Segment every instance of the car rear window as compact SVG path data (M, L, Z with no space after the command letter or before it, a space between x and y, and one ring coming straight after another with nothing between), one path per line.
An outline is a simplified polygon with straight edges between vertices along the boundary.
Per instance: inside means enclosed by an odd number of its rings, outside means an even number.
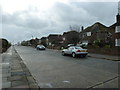
M75 49L83 49L80 47L75 47Z

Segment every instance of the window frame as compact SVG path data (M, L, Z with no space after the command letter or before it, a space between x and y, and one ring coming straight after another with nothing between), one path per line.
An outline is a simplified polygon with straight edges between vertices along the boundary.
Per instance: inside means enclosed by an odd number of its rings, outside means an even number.
M115 46L120 46L120 37L119 39L115 39ZM119 42L119 43L118 44L118 42Z
M120 33L120 26L116 26L115 31L115 33ZM119 27L119 31L118 29Z

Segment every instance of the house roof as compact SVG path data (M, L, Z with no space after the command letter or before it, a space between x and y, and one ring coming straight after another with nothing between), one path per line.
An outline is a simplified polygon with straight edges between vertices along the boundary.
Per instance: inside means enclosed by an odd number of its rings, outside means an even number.
M63 35L73 33L79 33L76 31L67 31L69 32L64 32Z
M117 23L115 23L110 26L109 27L109 28L113 28L114 29L117 25Z
M49 37L54 36L62 36L59 34L49 34L48 38Z
M48 38L46 37L42 37L41 40Z
M88 27L81 32L96 32L100 30L107 31L105 30L109 30L107 29L109 28L104 25L98 22L96 22L96 23Z

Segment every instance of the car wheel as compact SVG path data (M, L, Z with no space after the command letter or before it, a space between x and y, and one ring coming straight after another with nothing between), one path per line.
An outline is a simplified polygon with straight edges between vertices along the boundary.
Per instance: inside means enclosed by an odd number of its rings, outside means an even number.
M72 57L75 58L76 56L76 54L74 53L72 53Z
M65 52L62 52L62 55L65 56Z
M83 55L83 57L86 57L86 55Z

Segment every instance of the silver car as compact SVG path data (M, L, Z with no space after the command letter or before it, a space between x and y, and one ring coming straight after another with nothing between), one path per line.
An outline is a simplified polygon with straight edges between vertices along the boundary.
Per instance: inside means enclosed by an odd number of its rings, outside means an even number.
M71 46L66 49L64 49L63 48L62 53L63 56L67 54L70 55L72 55L72 57L75 57L79 55L79 56L84 57L85 57L88 53L87 49L83 49L82 47L75 46Z

